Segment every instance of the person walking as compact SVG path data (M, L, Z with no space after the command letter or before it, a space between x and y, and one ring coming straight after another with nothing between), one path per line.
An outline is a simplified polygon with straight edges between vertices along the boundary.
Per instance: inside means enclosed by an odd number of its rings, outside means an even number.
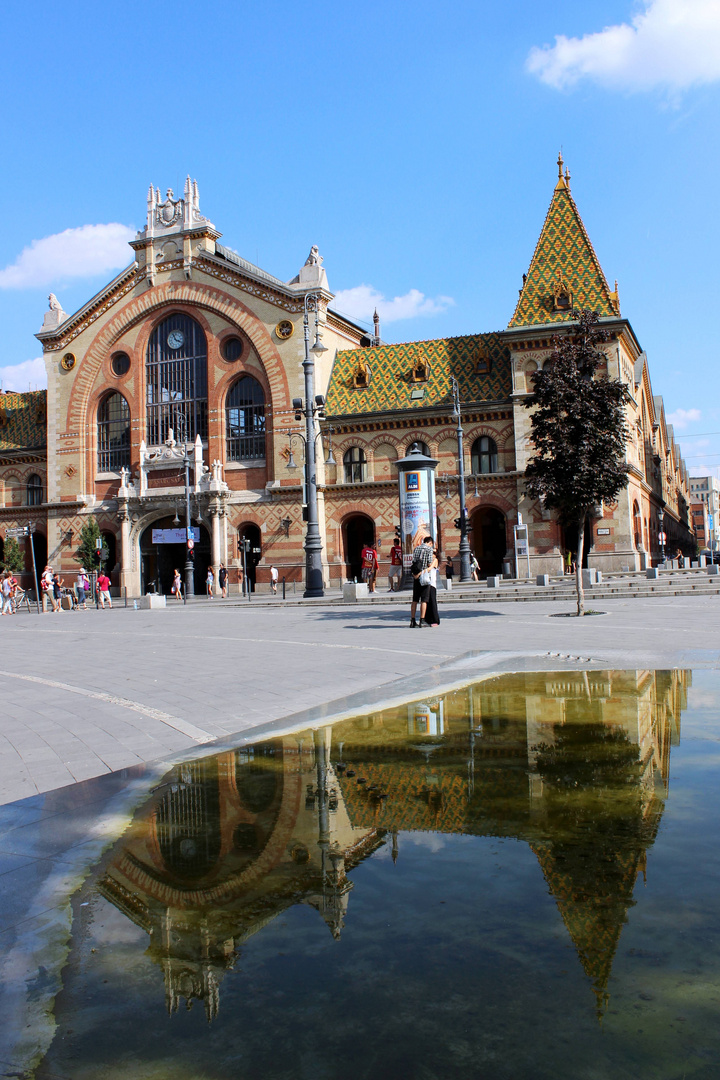
M410 628L429 626L425 619L427 604L429 595L430 579L429 570L434 560L433 540L432 536L426 536L421 544L414 549L411 571L413 576L413 590L411 606L411 613ZM420 620L416 622L416 614L418 602L420 606Z
M436 548L433 554L433 560L428 570L430 580L425 618L426 623L432 627L439 627L440 619L437 601L437 577L439 565L438 552Z
M361 575L362 581L368 584L370 593L374 593L375 589L375 584L378 567L378 562L377 553L374 547L370 544L366 544L361 551Z
M53 606L53 612L60 612L62 609L62 597L63 581L58 572L54 572L52 579L52 591L51 595Z
M100 606L105 610L105 603L107 600L108 607L112 610L112 604L110 594L110 580L103 568L98 576L96 584Z
M479 579L479 572L480 568L476 556L472 553L470 565L472 580L478 583Z
M451 592L453 583L454 571L454 565L451 556L448 556L445 565L446 590Z
M9 573L5 572L2 577L2 581L0 585L0 593L2 600L2 608L0 613L9 615L13 614L12 605L12 588L11 579Z
M270 570L270 580L272 592L274 595L277 594L277 588L279 577L279 573L277 568L275 565L271 565Z
M208 598L213 599L214 574L212 566L208 567L206 582L206 587Z
M225 599L227 595L228 575L228 571L224 564L221 561L219 568L218 579L221 592L221 598Z
M83 609L87 610L86 596L87 594L86 590L89 585L85 568L81 566L76 579L76 594L78 607L82 607Z
M52 569L48 564L43 571L40 580L40 588L42 596L42 602L43 610L47 610L47 598L52 602L52 580L53 574Z
M390 551L390 565L388 577L389 592L399 591L402 580L402 549L400 544L400 540L396 537Z
M178 600L182 600L182 578L179 569L175 568L174 572L173 583L171 588L171 592Z

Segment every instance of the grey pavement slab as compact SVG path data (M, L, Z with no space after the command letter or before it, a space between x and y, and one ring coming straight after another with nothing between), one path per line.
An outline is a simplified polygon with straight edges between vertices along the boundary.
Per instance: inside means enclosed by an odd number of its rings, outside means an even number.
M632 653L640 666L663 666L663 656L683 654L716 665L720 656L720 598L716 596L663 597L609 599L592 603L606 614L581 619L556 617L573 611L567 600L525 603L442 603L440 628L411 630L405 604L256 606L200 604L155 611L116 608L111 612L68 613L63 619L24 614L0 622L0 804L115 770L166 757L349 695L371 691L409 675L419 674L469 652L506 651L539 655L553 653L614 663Z

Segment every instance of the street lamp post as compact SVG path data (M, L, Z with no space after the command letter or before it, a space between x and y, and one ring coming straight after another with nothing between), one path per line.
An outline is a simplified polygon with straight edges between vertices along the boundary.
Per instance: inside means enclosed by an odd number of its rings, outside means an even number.
M321 297L318 293L305 294L303 324L305 357L303 363L305 391L304 404L300 398L293 401L298 419L304 414L306 428L305 435L305 469L307 509L307 527L305 541L306 571L304 597L324 597L322 565L322 543L319 529L316 466L316 438L315 421L318 414L322 415L324 398L315 398L315 357L327 351L320 339L319 326L319 309ZM309 314L312 310L315 314L315 342L310 346Z
M186 544L186 558L184 570L185 578L185 597L194 596L194 562L192 554L194 542L191 530L190 491L189 471L190 461L187 444L183 443L185 487Z
M460 563L460 582L468 582L472 580L470 564L470 547L468 539L468 527L465 489L463 430L462 425L459 386L455 378L451 377L453 401L453 408L452 419L456 421L457 425L456 431L458 448L458 488L460 508L459 524L460 528L460 543L459 547Z

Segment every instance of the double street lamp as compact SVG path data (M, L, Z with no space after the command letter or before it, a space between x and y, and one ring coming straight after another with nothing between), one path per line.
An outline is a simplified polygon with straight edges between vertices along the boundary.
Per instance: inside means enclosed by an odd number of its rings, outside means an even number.
M304 359L303 363L305 392L305 399L297 398L292 401L296 419L305 418L305 436L293 432L294 437L301 437L305 446L305 494L307 510L307 528L304 547L306 567L304 597L323 597L322 546L319 528L316 465L316 418L323 418L325 400L322 395L315 396L315 358L327 351L320 338L319 315L321 297L320 293L306 293L304 300L303 330L304 334ZM309 312L315 313L315 342L310 346ZM292 434L290 440L291 450L288 468L295 467L292 455ZM331 449L328 460L334 461Z
M460 516L457 523L460 531L460 543L459 547L460 563L460 582L468 582L472 580L470 561L470 547L468 539L468 519L465 495L465 481L463 435L459 387L457 380L451 375L453 406L452 418L457 424L456 430L458 449L458 488L460 508Z

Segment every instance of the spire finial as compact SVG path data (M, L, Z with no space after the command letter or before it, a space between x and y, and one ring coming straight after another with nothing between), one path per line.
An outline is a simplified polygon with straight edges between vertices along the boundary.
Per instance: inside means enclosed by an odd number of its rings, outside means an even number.
M570 190L570 182L571 176L568 168L566 165L565 169L564 174L565 183L568 190Z
M566 180L563 176L563 168L564 162L561 150L558 155L557 163L558 169L558 179L555 190L565 190L567 186Z

